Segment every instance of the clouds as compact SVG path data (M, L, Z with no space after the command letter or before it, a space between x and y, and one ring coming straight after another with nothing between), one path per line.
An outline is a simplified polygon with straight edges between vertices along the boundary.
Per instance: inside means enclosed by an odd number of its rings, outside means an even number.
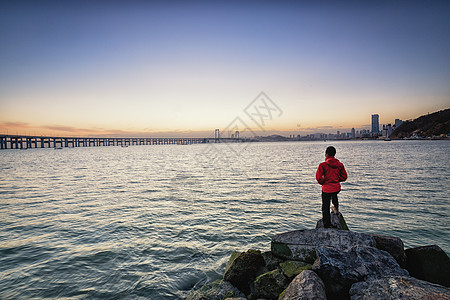
M19 122L4 122L0 124L0 134L35 136L58 136L77 137L81 136L92 137L206 137L211 135L210 131L177 130L173 131L155 130L150 128L146 128L142 130L136 129L123 130L121 129L89 128L82 128L73 126L57 125L34 125L29 123Z
M5 122L2 124L0 124L1 127L4 128L9 128L26 129L33 128L33 126L31 126L31 124L23 122Z
M117 130L94 129L86 128L80 128L71 126L57 125L34 125L29 123L19 122L5 122L0 124L0 132L4 133L26 135L54 135L59 136L63 135L72 136L101 136L115 134L122 134L126 135L128 132Z

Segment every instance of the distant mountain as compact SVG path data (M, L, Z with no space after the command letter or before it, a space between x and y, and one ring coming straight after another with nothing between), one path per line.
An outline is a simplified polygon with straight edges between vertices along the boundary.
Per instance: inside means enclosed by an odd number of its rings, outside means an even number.
M274 134L275 135L265 136L256 137L256 140L259 141L263 142L263 141L267 142L282 141L291 141L292 139L280 135Z
M390 136L391 139L397 139L415 137L413 136L422 137L429 137L442 135L446 135L450 133L450 108L443 110L430 114L424 115L412 121L405 121L397 128L394 131Z

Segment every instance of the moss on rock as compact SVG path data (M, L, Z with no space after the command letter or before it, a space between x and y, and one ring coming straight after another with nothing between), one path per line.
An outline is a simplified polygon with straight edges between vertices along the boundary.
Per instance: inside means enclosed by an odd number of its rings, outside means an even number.
M198 290L191 292L187 298L187 300L201 300L205 299L216 300L222 300L227 298L238 297L244 297L244 295L235 287L229 282L222 280L219 280L212 282L205 285Z
M282 273L280 269L276 269L258 276L254 282L255 291L255 295L259 298L272 299L277 299L280 293L288 286L289 282L288 278Z
M346 230L349 231L348 225L347 225L345 220L342 214L339 214L339 217L342 230Z
M292 279L303 271L312 269L312 266L313 265L298 261L286 261L280 264L280 266L282 271L285 276Z
M229 270L231 266L238 256L242 254L242 252L234 251L233 251L227 263L225 268L225 272L223 273L227 273Z
M265 262L260 250L249 250L245 252L241 253L233 252L227 265L226 270L224 274L224 279L230 282L245 294L250 294L250 284L254 281L259 270L265 266Z

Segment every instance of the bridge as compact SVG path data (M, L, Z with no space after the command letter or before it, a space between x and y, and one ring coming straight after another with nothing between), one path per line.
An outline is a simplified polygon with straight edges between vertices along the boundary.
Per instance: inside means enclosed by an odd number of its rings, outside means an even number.
M57 148L80 147L118 146L125 147L135 145L164 145L173 144L184 145L205 143L236 142L245 142L246 139L239 138L238 132L230 138L221 138L217 129L214 138L149 138L113 137L62 137L40 136L12 135L0 135L0 149L20 149L43 148Z

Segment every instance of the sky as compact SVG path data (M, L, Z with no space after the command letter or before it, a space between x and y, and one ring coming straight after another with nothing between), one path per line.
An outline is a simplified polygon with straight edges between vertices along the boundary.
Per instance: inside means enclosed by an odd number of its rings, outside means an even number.
M105 135L128 136L183 136L202 137L214 135L214 129L283 134L300 134L369 128L372 114L380 114L380 124L393 123L396 118L409 119L450 107L450 1L149 1L0 1L0 134L54 135L61 136Z

